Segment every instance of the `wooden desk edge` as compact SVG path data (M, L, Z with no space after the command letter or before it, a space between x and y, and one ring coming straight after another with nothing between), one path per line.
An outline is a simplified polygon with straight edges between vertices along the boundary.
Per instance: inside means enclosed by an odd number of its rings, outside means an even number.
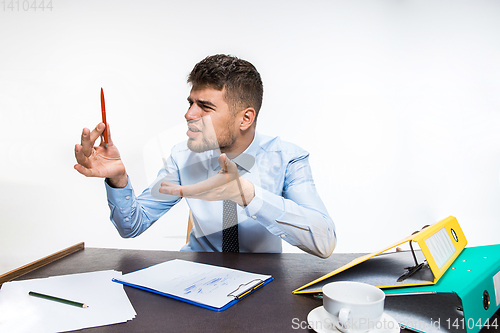
M0 285L4 283L34 270L55 261L68 255L81 250L84 249L84 241L62 250L30 263L18 268L1 275L0 276Z

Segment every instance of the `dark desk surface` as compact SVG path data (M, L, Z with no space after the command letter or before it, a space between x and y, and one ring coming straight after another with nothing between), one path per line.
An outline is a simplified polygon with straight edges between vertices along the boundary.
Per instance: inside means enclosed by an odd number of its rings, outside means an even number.
M315 332L307 327L307 315L313 309L322 305L322 301L309 295L292 295L293 290L345 264L360 254L335 254L327 259L321 259L305 253L263 254L242 254L152 251L108 249L87 248L27 274L18 279L27 279L111 269L127 273L172 259L181 259L221 266L257 273L272 275L275 280L223 312L216 312L182 302L166 297L125 286L125 290L137 314L136 318L126 323L112 325L83 330L79 332L257 332Z

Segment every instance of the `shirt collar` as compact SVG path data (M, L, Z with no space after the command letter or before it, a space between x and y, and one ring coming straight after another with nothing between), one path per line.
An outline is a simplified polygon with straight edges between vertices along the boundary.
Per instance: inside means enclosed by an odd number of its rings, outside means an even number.
M249 172L254 165L256 156L259 149L259 142L260 140L259 135L256 131L254 137L251 143L246 150L231 160L239 167L247 172ZM212 167L214 171L219 168L218 158L220 155L220 150L213 150L212 161Z

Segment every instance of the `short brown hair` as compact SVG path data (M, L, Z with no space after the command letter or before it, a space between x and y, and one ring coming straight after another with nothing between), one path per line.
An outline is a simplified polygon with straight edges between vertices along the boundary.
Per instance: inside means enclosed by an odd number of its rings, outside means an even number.
M207 57L195 65L188 77L187 82L192 84L194 89L208 87L220 90L226 88L225 99L234 112L248 107L252 107L256 110L256 118L262 105L263 93L263 85L260 75L254 66L249 62L233 56L220 54Z

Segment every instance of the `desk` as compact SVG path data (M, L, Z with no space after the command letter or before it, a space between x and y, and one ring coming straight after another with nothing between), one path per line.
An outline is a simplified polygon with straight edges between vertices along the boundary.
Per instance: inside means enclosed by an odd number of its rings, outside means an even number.
M215 312L155 294L125 286L126 292L137 313L137 318L126 323L99 327L78 331L91 333L102 332L149 332L239 332L315 332L307 328L307 315L314 308L322 305L322 301L309 295L292 295L293 290L357 258L360 254L333 254L329 259L321 259L305 253L258 254L206 253L107 249L87 248L27 274L17 279L27 279L111 269L127 273L172 259L181 259L238 269L256 273L273 275L274 281L223 312Z

